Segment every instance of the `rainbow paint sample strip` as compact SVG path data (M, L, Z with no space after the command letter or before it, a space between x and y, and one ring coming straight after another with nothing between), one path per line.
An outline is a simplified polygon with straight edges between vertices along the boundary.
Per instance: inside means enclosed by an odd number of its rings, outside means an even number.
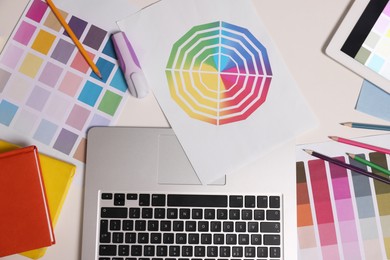
M386 175L357 162L345 155L346 146L333 142L328 142L319 144L304 145L297 147L297 191L298 247L298 259L327 259L331 260L344 259L390 259L390 185L384 183L316 158L305 154L302 149L313 149L331 157L373 172L386 178ZM389 159L385 154L371 151L356 147L352 147L347 150L384 168L389 169L390 164ZM358 140L362 142L371 142L375 144L390 147L390 135L364 137Z
M53 149L66 157L80 161L84 161L85 138L87 130L92 126L104 126L112 124L116 119L128 95L126 84L117 63L113 48L110 39L110 34L104 29L89 23L81 17L77 17L63 10L59 10L65 19L98 67L102 75L102 79L95 75L46 3L39 0L32 0L27 7L0 56L0 125L2 133L6 131L25 137Z

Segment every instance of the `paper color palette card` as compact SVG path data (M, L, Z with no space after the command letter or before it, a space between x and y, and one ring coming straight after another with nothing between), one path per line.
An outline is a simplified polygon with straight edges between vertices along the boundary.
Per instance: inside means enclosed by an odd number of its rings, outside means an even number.
M109 33L104 29L89 23L81 17L77 17L64 10L60 11L100 70L103 79L98 78L92 71L47 4L40 0L32 0L27 7L0 56L0 128L3 133L11 133L12 137L17 134L23 138L29 137L32 143L39 142L47 146L45 150L52 148L58 153L64 155L64 159L84 160L86 131L92 126L101 125L109 125L115 121L127 97L127 87L117 63ZM2 137L12 140L8 135Z
M149 84L202 183L209 183L218 178L235 171L265 154L271 149L283 143L315 125L315 121L313 116L257 14L251 1L217 0L212 1L202 0L192 1L170 0L159 2L119 22L120 27L132 41Z
M327 260L348 259L390 259L390 186L378 181L329 163L311 156L301 149L309 149L344 161L371 171L365 166L347 157L346 152L363 156L367 159L389 170L390 164L390 159L388 155L375 152L335 142L326 142L326 143L297 146L297 205L299 260L323 259ZM386 148L390 148L390 135L381 135L356 139L362 142Z
M0 219L0 256L4 256L12 254L19 253L29 250L50 246L55 242L45 191L39 160L37 149L34 145L12 151L0 154L0 206L1 210Z

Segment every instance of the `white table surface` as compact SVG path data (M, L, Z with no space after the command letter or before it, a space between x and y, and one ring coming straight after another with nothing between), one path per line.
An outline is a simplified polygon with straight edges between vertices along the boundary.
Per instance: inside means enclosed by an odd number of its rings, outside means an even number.
M362 79L324 55L324 49L333 32L348 8L353 1L347 0L316 0L310 1L300 0L284 1L280 0L266 1L254 0L257 10L269 31L306 99L319 120L319 127L296 138L296 144L328 141L327 135L336 135L348 138L384 133L379 131L352 129L339 125L340 122L350 121L383 124L388 123L353 110L361 87ZM42 259L69 260L75 260L80 259L81 241L82 185L72 185L62 211L55 230L57 243L49 249ZM144 99L129 99L120 117L118 125L129 126L169 126L152 94ZM4 45L7 38L12 31L29 0L0 0L0 50ZM26 258L16 255L3 258L8 260L25 259Z

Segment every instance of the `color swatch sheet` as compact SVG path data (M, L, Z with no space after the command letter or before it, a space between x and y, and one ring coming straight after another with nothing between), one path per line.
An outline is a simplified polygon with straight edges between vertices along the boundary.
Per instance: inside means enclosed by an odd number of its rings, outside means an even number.
M149 84L170 124L178 138L202 183L209 183L225 175L233 172L264 155L272 149L315 125L315 119L302 96L257 14L251 1L218 0L214 1L201 0L195 1L170 0L159 2L117 23L131 40Z
M367 167L345 156L345 152L357 154L387 169L390 167L390 156L335 142L324 143L298 146L297 151L297 206L299 259L326 259L333 260L342 259L349 260L368 259L390 259L390 186L357 173L352 172L309 155L301 149L309 149L366 169L370 171ZM384 147L390 147L390 135L381 135L356 139L362 142Z
M390 79L390 50L389 46L390 42L390 0L383 10L378 10L378 12L381 12L378 19L369 33L358 52L354 58L361 63L372 70L378 73L387 79Z
M384 91L380 88L368 81L364 80L361 88L357 102L355 108L356 110L378 118L390 121L390 94Z
M100 70L102 75L102 80L94 74L46 3L40 0L32 0L27 7L0 56L0 127L4 138L20 143L14 136L19 134L21 138L28 137L35 143L39 143L63 155L62 159L84 161L86 131L92 126L112 124L116 119L128 95L126 83L118 66L110 38L110 34L106 30L88 22L81 17L77 17L61 9L62 14ZM13 138L6 136L8 132Z

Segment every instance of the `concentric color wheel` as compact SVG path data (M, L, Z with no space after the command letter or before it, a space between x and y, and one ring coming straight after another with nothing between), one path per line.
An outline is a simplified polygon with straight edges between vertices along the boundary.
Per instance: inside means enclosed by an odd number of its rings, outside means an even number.
M166 74L172 98L190 117L216 125L220 125L245 120L265 102L272 77L272 73L266 49L247 29L224 22L214 22L193 27L174 44L172 48L166 70Z

